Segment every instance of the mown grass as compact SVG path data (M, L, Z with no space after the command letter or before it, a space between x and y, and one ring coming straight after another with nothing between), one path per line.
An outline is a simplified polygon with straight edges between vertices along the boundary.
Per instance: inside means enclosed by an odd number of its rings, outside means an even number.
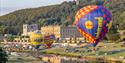
M121 47L121 43L101 43L95 48L99 48L99 50L94 52L93 51L89 52L86 51L86 48L82 47L84 48L80 48L76 49L80 51L76 52L65 52L65 48L53 48L41 51L42 52L46 53L47 54L54 54L68 56L79 56L83 55L88 56L102 56L109 57L113 57L117 58L121 56L125 57L125 47ZM88 49L92 49L90 48L92 47L88 48Z

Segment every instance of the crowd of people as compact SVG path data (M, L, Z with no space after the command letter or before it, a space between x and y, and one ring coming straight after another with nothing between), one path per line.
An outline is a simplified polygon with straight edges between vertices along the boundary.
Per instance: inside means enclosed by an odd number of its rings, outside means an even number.
M6 43L6 45L5 43L3 48L5 51L16 52L22 52L26 50L32 50L33 48L33 46L29 44L21 44L15 43L17 44L10 43Z

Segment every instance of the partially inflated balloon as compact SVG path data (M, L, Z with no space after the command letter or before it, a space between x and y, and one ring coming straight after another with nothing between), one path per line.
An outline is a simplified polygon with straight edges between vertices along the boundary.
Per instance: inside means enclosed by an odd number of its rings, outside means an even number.
M56 38L55 39L55 35L51 34L53 35L46 35L44 38L44 42L47 47L50 48Z
M75 17L75 22L73 23L75 23L77 27L79 32L94 46L96 46L98 44L99 40L101 40L106 34L110 28L112 24L112 18L111 14L109 10L102 6L93 5L89 5L89 6L84 7L80 9L77 13Z
M30 38L31 44L36 46L37 45L43 44L42 43L42 38L43 38L42 34L34 32L33 31L30 35Z

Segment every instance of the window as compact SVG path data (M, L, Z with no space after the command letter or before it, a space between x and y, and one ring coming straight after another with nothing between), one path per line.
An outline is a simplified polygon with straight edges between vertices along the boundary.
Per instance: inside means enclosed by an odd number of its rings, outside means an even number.
M24 26L24 28L27 28L27 26Z
M33 28L33 26L30 27Z

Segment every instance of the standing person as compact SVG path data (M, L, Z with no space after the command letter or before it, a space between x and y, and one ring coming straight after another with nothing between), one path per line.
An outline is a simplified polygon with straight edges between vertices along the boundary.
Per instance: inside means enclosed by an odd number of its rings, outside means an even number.
M48 63L53 63L49 60L51 59L48 59Z
M33 49L31 45L29 45L29 50L32 50Z

